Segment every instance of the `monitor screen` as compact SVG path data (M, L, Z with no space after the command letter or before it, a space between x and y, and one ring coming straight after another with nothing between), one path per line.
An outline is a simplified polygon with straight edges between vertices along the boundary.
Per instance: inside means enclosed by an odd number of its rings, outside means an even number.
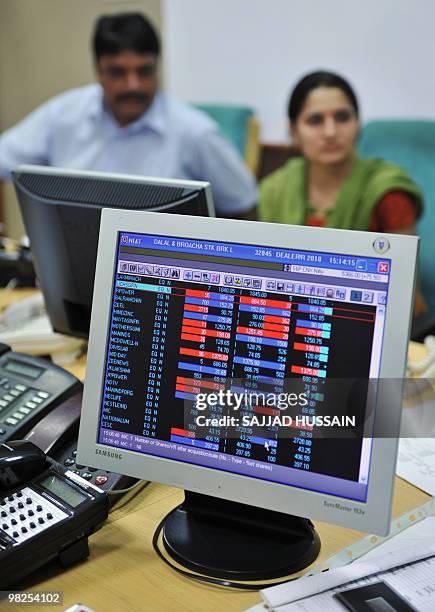
M357 257L347 254L272 248L256 245L120 232L114 276L98 443L205 466L365 502L370 471L371 438L353 437L341 440L314 437L316 415L325 417L323 402L327 380L378 378L391 262L388 258ZM261 400L268 397L285 403L292 377L300 381L301 402L292 399L299 412L283 433L280 423L288 412ZM236 404L240 400L255 394L256 406ZM335 405L334 413L352 417Z
M115 211L104 211L97 272L96 292L79 445L80 460L140 477L259 507L329 521L377 533L388 531L401 410L401 381L404 375L418 239L414 237L214 219L168 217L168 224L152 214L146 227L135 212L122 216ZM392 391L379 382L400 381ZM386 427L379 436L379 423Z
M209 183L203 182L153 178L35 166L19 166L12 175L26 231L29 236L36 274L46 303L47 311L54 330L69 335L88 338L89 330L101 212L102 208L113 208L206 216L215 216Z

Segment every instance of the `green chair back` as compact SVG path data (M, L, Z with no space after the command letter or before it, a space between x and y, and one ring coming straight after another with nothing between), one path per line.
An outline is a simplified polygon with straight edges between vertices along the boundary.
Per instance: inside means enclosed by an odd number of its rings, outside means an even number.
M223 134L233 145L238 151L243 158L245 157L247 136L249 120L254 114L253 109L244 106L221 104L195 104L194 106L210 115L218 124Z
M359 152L362 157L372 157L381 158L396 163L405 169L422 190L424 197L424 212L418 224L418 232L421 238L420 261L421 282L423 294L431 310L435 313L435 121L423 120L378 120L369 122L363 127L359 144Z

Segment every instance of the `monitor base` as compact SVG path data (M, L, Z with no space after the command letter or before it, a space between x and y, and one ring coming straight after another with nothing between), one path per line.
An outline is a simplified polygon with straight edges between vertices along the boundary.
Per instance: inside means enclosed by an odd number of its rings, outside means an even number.
M311 522L307 519L272 511L196 493L185 491L185 501L166 516L163 529L163 542L166 550L173 560L185 567L198 573L229 580L249 581L266 580L285 576L300 571L312 563L318 555L320 548L320 540Z

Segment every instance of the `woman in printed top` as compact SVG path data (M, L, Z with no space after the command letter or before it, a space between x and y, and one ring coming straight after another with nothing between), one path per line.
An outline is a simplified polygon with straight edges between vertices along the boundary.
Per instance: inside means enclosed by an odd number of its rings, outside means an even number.
M422 194L416 185L400 167L379 159L358 159L356 151L356 143L360 127L358 105L355 93L347 81L333 73L321 71L307 75L297 84L291 95L288 107L291 134L294 144L301 150L303 157L292 158L283 166L261 181L258 214L259 220L263 221L358 230L415 234L415 224L422 211ZM419 290L415 300L414 314L420 314L427 309Z

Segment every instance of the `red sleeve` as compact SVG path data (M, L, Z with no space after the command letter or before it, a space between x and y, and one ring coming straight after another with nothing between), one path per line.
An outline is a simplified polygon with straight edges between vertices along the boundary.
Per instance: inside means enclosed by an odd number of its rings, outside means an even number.
M306 220L305 224L306 226L319 227L325 227L326 225L326 217L319 217L314 214L308 214Z
M411 195L403 191L392 191L383 196L374 209L370 217L369 230L379 232L394 232L402 228L412 225L416 220L418 215L415 203Z

